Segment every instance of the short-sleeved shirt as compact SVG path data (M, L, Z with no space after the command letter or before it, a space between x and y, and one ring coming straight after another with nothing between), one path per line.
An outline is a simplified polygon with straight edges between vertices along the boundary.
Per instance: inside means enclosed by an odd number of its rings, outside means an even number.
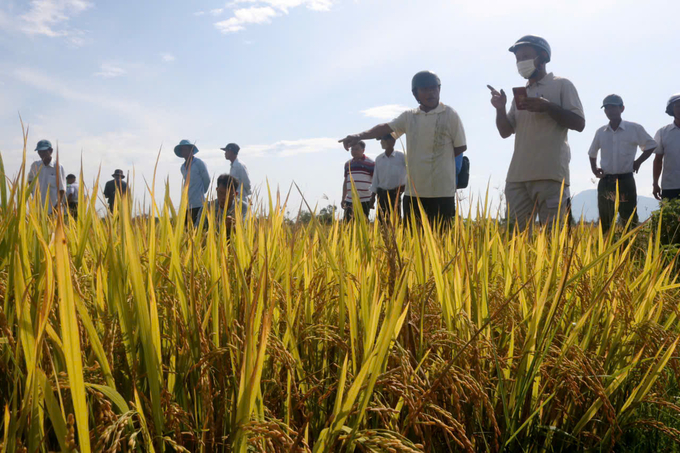
M189 184L188 193L188 208L192 209L195 208L202 207L204 200L204 194L208 191L210 183L210 177L203 161L193 156L189 164L190 173L187 172L186 162L181 165L181 172L184 179L184 184Z
M59 200L58 195L59 191L65 191L66 187L65 174L62 166L59 167L59 181L57 181L57 169L55 160L53 158L48 166L41 160L35 161L31 166L29 171L28 178L29 185L36 178L38 179L37 184L34 189L33 196L39 196L40 207L47 202L48 208L48 213L52 213L53 208Z
M247 169L240 161L236 158L231 165L230 175L238 180L240 184L239 187L239 194L242 194L244 199L246 200L250 197L251 193L251 185Z
M394 150L388 157L384 152L376 158L371 188L372 192L377 193L378 189L391 190L406 185L406 162L404 153Z
M361 158L357 159L351 159L344 164L344 180L347 193L344 202L352 203L353 199L352 186L352 181L354 181L354 185L361 202L369 202L372 196L371 187L374 172L375 162L365 155Z
M72 184L67 184L66 193L66 195L67 201L70 197L71 199L70 203L77 203L78 201L78 186L77 182Z
M568 129L560 125L546 113L533 113L526 110L517 110L514 98L507 118L515 131L515 142L514 151L506 180L508 182L523 182L539 180L552 180L569 185L570 181L569 175L570 149L568 142ZM568 80L549 73L536 83L527 85L527 93L529 97L542 97L579 116L585 118L582 105L575 86Z
M598 151L602 150L600 166L605 174L624 174L634 172L634 161L638 146L644 151L652 150L657 146L656 143L641 125L633 122L621 121L619 127L614 131L609 123L597 130L588 154L592 158L597 158Z
M406 149L407 183L404 195L426 198L449 197L455 196L456 188L456 169L454 148L466 147L466 140L463 125L457 112L441 102L433 111L425 112L418 108L407 110L389 124L390 128L398 135L406 134Z
M674 122L663 127L656 132L655 139L657 145L655 153L663 156L663 166L661 186L662 190L669 190L680 189L680 128Z

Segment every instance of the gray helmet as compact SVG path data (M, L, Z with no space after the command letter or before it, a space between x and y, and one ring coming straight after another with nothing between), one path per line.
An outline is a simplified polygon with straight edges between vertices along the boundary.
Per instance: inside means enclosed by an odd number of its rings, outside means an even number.
M414 75L412 82L412 91L415 95L417 88L425 88L435 86L441 86L441 82L438 76L434 73L430 71L421 71Z
M526 35L516 41L514 45L509 48L509 51L515 53L517 47L523 45L530 45L538 49L543 50L547 53L548 58L546 62L549 62L551 59L551 50L550 46L547 41L543 38L533 35Z
M671 116L674 116L673 107L673 106L676 102L680 101L680 93L679 93L670 97L670 98L667 103L666 109L666 113Z

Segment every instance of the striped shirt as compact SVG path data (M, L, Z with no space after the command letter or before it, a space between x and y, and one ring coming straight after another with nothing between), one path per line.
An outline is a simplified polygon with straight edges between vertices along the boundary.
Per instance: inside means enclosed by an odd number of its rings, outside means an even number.
M352 179L361 202L366 202L370 201L372 195L371 188L375 165L374 161L366 156L362 158L356 159L352 159L346 162L344 166L344 176L347 193L345 201L352 204Z

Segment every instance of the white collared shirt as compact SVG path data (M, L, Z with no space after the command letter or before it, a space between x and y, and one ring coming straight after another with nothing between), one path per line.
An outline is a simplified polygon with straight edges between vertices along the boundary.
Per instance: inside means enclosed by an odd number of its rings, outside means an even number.
M456 170L454 149L467 145L463 125L457 112L450 107L440 102L437 108L429 112L425 112L418 108L405 111L398 117L388 124L397 135L406 134L407 139L406 156L407 182L405 190L405 196L416 196L426 198L449 197L455 196L456 188Z
M600 166L605 174L610 175L632 173L634 170L634 162L638 146L643 151L649 151L656 148L657 144L641 125L635 123L622 120L618 128L614 131L609 123L597 130L588 154L592 158L597 158L598 151L601 150Z
M230 175L238 180L240 184L239 189L239 194L243 194L243 199L247 201L251 194L251 185L247 169L237 158L231 163Z
M674 122L659 129L655 136L657 146L655 153L663 156L663 166L661 186L662 190L669 190L680 189L680 129Z
M568 129L560 125L546 113L533 113L526 110L518 110L514 98L507 116L515 132L515 143L513 155L506 179L507 182L525 182L539 180L553 180L561 183L564 179L566 186L570 183L569 177L570 149L568 142ZM582 105L575 86L568 80L549 73L536 83L532 84L527 83L527 93L529 97L542 97L585 119Z
M384 152L376 158L371 187L372 192L377 193L378 189L391 190L395 189L406 184L406 162L404 153L399 151L394 150L388 157Z
M29 185L37 176L38 180L33 193L34 197L39 196L39 202L41 207L45 204L47 199L48 209L48 213L52 213L53 207L57 204L59 191L65 191L66 187L65 175L62 165L59 169L59 181L57 181L57 173L56 162L53 158L49 165L45 165L42 160L35 161L31 166L29 171L28 178Z

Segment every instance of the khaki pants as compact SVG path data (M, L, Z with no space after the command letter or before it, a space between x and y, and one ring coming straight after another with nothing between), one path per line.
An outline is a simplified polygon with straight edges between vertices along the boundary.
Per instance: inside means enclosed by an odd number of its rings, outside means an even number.
M537 214L541 225L547 225L550 229L556 217L562 222L569 211L569 187L565 185L562 193L562 183L551 180L540 180L524 182L506 182L505 195L508 208L508 221L516 223L521 232L526 228L532 228Z

